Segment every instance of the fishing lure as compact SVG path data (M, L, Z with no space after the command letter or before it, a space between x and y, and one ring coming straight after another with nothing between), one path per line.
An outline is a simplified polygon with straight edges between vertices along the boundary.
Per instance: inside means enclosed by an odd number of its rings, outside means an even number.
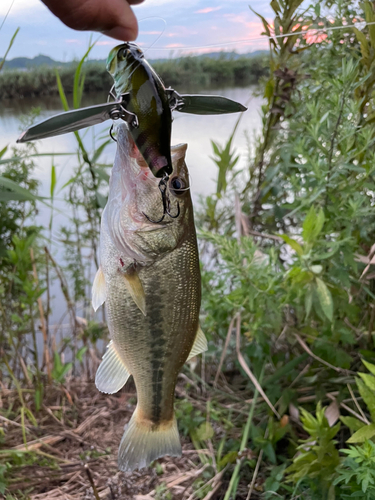
M172 88L166 88L159 76L145 58L141 49L134 42L127 42L112 49L107 60L107 69L114 79L115 94L110 91L114 101L102 104L65 112L54 116L31 127L22 133L17 142L24 142L51 137L88 127L110 119L126 121L133 140L154 176L160 179L159 188L162 195L164 214L173 218L178 217L179 211L174 217L169 211L169 201L165 189L170 175L173 171L170 152L172 120L172 111L204 115L233 113L246 111L246 107L235 101L221 96L205 95L181 95Z

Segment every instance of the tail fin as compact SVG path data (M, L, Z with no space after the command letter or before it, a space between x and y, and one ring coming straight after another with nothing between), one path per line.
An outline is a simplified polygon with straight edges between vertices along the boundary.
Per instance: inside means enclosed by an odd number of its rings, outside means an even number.
M138 409L137 407L126 428L120 444L118 455L118 465L120 470L125 471L131 471L149 466L153 461L165 455L176 456L181 456L181 446L177 426L177 422L175 418L169 422L161 424L155 427L152 424L143 422L139 418Z

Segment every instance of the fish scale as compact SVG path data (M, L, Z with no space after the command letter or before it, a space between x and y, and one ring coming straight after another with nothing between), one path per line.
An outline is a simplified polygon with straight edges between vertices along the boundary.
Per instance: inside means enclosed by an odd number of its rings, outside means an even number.
M172 384L174 388L176 378L191 349L198 326L198 304L200 297L197 280L192 280L187 276L182 276L180 270L195 267L195 273L199 272L198 255L192 253L193 245L187 244L149 267L147 266L140 271L139 276L145 289L147 313L146 318L135 305L127 306L132 300L121 279L111 286L118 289L109 295L106 304L108 316L111 320L111 336L115 345L124 353L124 360L134 378L138 399L146 418L153 421L155 407L149 402L157 400L165 407L164 413L158 418L162 420L168 418L173 410L173 399L163 397L169 390L164 390L155 383L159 374L165 370L164 359L168 360L168 377L161 380L166 388ZM175 303L176 307L167 307L166 296ZM125 329L132 333L128 336L124 336ZM118 307L121 299L123 308Z

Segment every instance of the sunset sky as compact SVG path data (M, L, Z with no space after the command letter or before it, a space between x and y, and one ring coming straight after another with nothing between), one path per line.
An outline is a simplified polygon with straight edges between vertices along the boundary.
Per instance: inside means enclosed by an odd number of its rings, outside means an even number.
M249 8L249 4L266 18L273 18L268 2L258 0L235 0L223 2L218 0L190 0L183 2L176 0L145 0L143 4L133 7L139 22L139 35L137 43L144 49L155 43L148 53L148 58L170 57L190 53L198 53L225 50L235 50L239 52L249 52L267 47L267 40L243 41L259 36L262 31L262 26L258 18ZM8 59L20 56L34 57L39 54L44 54L61 61L68 61L82 56L86 50L90 37L90 33L76 32L66 27L38 0L15 0L8 17L0 31L0 57L3 55L11 37L17 27L21 28ZM105 58L112 47L119 43L109 38L95 33L93 39L99 39L92 53L91 58ZM0 0L0 26L12 2L12 0ZM216 47L207 47L211 45L220 45ZM156 40L163 30L162 36Z

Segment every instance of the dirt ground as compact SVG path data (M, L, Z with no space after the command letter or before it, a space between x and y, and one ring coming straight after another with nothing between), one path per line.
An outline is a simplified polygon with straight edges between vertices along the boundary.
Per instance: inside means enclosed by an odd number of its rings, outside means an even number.
M32 425L32 420L27 411L28 407L35 416L32 392L23 391L25 421L22 426L22 413L16 392L2 388L1 407L21 416L11 420L0 416L0 429L4 437L0 440L0 452L5 461L11 461L12 467L6 477L9 491L14 498L37 500L75 500L79 499L128 500L185 500L197 498L193 493L193 483L202 476L205 468L191 442L182 437L183 455L178 459L161 459L156 466L131 473L120 473L117 468L117 451L124 427L130 418L135 406L134 390L130 387L127 392L122 392L118 395L107 395L99 393L93 383L75 382L59 387L46 387L43 407L37 414L38 426ZM220 472L209 481L213 489L205 496L205 500L221 498L226 487Z

